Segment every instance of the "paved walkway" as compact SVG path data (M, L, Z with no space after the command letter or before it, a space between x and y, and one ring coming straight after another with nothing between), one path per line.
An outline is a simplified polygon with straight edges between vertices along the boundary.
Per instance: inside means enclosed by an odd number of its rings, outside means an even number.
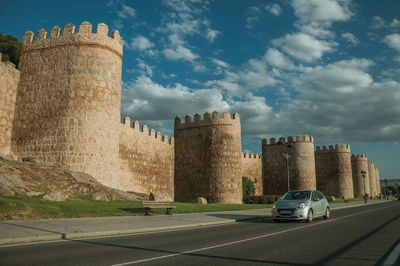
M91 218L75 218L34 220L14 221L13 220L0 222L0 245L41 241L80 238L102 236L118 235L142 232L147 232L172 229L203 226L237 222L256 219L270 215L270 209L256 209L252 210L233 211L164 215L142 216L103 217ZM336 209L354 207L364 205L364 202L352 202L348 203L343 203L331 204L331 209ZM386 201L371 200L367 204L374 204Z

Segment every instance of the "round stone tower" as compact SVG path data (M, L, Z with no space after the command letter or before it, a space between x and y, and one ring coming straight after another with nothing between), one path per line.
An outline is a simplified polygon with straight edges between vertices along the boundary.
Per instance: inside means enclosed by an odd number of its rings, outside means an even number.
M364 195L366 193L370 196L369 175L369 171L367 155L365 154L360 154L354 155L354 153L351 157L352 170L353 184L354 193L356 193L359 197ZM365 180L362 176L361 171L365 171Z
M380 178L379 169L377 168L375 168L376 184L376 191L377 195L380 195L381 193L380 182Z
M290 157L288 158L289 172L289 180L290 190L316 189L315 159L314 154L314 141L313 137L307 136L296 136L296 140L294 141L293 137L288 137L287 143L284 137L281 137L277 143L274 137L270 139L270 143L268 144L266 139L262 139L262 155L264 194L273 195L281 195L288 191L286 160L286 154Z
M92 33L92 25L88 22L84 22L79 25L79 30L75 33L75 26L71 24L66 25L61 36L61 30L57 25L52 29L47 39L47 32L43 29L39 30L34 41L34 34L30 31L26 32L23 37L19 69L21 74L17 95L13 134L12 139L12 152L20 157L37 157L50 164L59 165L73 170L86 172L95 176L103 184L110 185L112 180L112 169L115 163L119 143L118 139L119 135L121 88L122 49L123 43L118 31L113 31L111 37L108 36L108 26L102 23L97 25L96 33Z
M210 203L242 203L241 135L240 116L236 112L231 119L230 112L225 112L221 119L218 112L213 112L211 118L209 113L204 113L204 120L201 120L201 115L195 114L193 122L188 114L185 118L185 123L181 124L181 117L176 117L175 122L174 130L175 142L175 200L187 202L196 202L199 197L205 197Z
M375 166L373 161L368 161L368 165L369 181L370 192L370 196L373 197L377 196L376 179L376 175Z
M354 196L352 173L350 151L350 145L346 144L340 145L336 144L334 148L331 144L328 148L323 145L322 149L318 146L316 147L315 156L317 189L326 195L331 196L349 198L353 198Z

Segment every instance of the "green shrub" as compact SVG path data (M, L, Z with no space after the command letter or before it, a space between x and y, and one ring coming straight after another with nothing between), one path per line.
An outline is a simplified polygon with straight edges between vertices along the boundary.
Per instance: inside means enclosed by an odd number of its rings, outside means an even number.
M254 195L255 195L255 187L253 181L252 181L248 178L244 176L243 175L242 180L243 198L247 196Z

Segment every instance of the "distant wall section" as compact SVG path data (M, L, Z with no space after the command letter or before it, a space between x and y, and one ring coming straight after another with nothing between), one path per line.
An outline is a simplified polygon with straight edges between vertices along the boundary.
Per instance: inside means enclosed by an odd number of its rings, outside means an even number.
M367 154L356 154L358 155L353 154L351 157L352 170L353 184L354 193L356 193L359 197L364 195L365 194L371 195L370 194L369 175L369 171ZM364 178L361 172L361 171L365 171L365 176Z
M16 66L9 62L1 62L1 52L0 55L0 153L5 154L9 154L11 147L11 141L13 125L15 104L16 101L17 89L20 76L20 72L14 67Z
M196 202L199 197L205 197L210 203L242 203L242 168L241 135L240 116L235 113L232 118L229 112L224 112L222 119L217 112L213 112L211 118L209 113L204 113L204 118L202 121L200 114L195 114L193 122L188 114L185 118L185 123L181 124L181 117L176 117L175 122L174 130L175 142L175 200L187 202Z
M118 175L114 176L113 186L122 190L133 191L148 194L152 193L157 201L161 200L174 201L174 138L168 139L168 136L163 136L158 132L156 133L152 128L149 133L148 126L144 125L140 130L139 122L135 121L133 124L133 128L130 126L131 120L125 117L124 124L120 124L119 162L121 169Z
M262 168L262 163L261 156L257 154L249 153L244 153L242 157L242 176L246 176L248 178L253 181L254 185L255 185L256 195L263 195L263 189Z
M317 182L317 189L326 195L338 197L353 198L354 196L352 173L350 150L350 145L345 144L341 145L336 144L334 148L331 144L328 149L325 145L321 148L318 146L316 147L315 156L316 178Z

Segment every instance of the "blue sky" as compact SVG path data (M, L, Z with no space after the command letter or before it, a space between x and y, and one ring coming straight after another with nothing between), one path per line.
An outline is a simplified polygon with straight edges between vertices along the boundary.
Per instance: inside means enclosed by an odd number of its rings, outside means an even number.
M380 170L381 178L399 178L400 136L400 2L396 0L373 1L369 0L287 0L267 1L217 0L213 1L151 0L121 1L113 0L98 1L1 1L0 32L14 35L21 40L23 33L29 30L36 32L43 27L48 33L55 24L63 28L69 21L77 26L85 20L95 25L102 22L108 24L111 30L118 29L124 39L122 109L122 114L149 126L169 136L173 136L173 119L178 115L220 111L239 112L242 122L242 147L244 151L261 152L261 139L280 136L313 135L317 145L350 144L352 153L366 153Z

